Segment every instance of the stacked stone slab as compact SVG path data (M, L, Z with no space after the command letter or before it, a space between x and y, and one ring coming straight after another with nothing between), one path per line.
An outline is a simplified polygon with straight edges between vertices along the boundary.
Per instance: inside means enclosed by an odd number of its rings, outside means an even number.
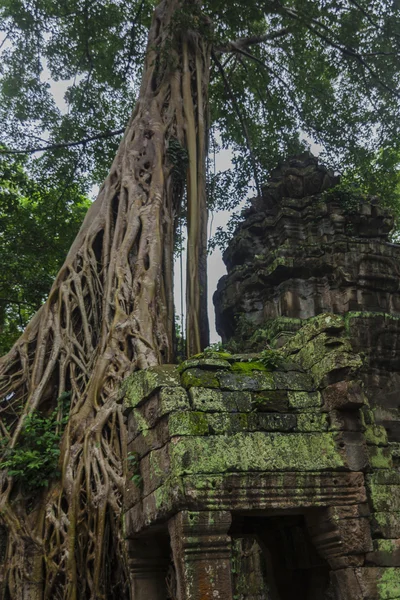
M377 425L358 377L363 360L351 348L345 318L330 314L310 319L282 349L259 354L206 353L179 366L155 367L135 374L126 385L125 402L128 424L128 460L132 471L125 517L135 600L177 598L181 600L255 598L321 600L333 597L342 600L387 600L400 597L399 541L392 539L393 527L400 527L398 500L391 495L400 488L384 428ZM267 571L263 595L239 595L238 565L232 575L232 552L236 538L257 540L265 551ZM166 582L177 581L173 592L169 591ZM245 582L250 566L243 566ZM174 567L170 562L170 544Z

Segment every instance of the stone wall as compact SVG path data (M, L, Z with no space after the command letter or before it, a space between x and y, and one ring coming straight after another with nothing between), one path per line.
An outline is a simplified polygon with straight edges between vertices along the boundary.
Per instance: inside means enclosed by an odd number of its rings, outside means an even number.
M205 353L178 366L155 367L135 374L126 385L125 402L128 425L128 456L132 477L125 518L134 574L143 580L143 557L138 568L136 544L144 537L161 536L164 541L156 546L168 548L171 536L179 599L221 598L322 600L334 597L343 600L400 598L400 549L398 553L400 514L397 498L400 482L385 429L377 424L359 378L362 360L352 349L345 317L329 314L310 319L282 348L258 354ZM200 569L214 568L211 584ZM221 579L229 565L236 573ZM162 559L166 569L169 559L168 552ZM242 587L247 580L247 597ZM155 599L168 597L161 593Z

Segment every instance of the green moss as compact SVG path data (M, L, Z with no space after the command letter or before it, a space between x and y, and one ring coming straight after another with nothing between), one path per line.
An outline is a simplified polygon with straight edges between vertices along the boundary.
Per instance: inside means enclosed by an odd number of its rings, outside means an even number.
M219 358L211 357L206 355L204 358L189 359L181 363L178 368L178 372L182 373L186 370L192 368L198 368L207 370L230 369L230 364L227 360Z
M377 584L379 596L378 597L379 600L395 600L400 597L400 568L382 568L382 574L379 579Z
M264 364L260 361L254 361L244 362L240 362L235 362L230 366L233 372L247 373L251 373L254 371L268 371Z
M370 464L372 468L377 469L392 469L393 465L392 457L389 449L385 447L371 446L367 446L369 459Z
M374 424L366 425L364 434L367 444L381 446L387 446L388 442L387 433L384 427Z
M180 412L171 414L168 422L169 432L170 436L207 435L209 431L209 427L206 415L202 412L196 412L193 411L189 412Z
M124 406L127 408L135 407L152 394L162 387L173 387L180 386L180 381L178 372L174 365L166 365L162 366L158 366L136 372L124 381L123 385L124 401Z
M317 392L288 391L288 399L290 408L298 410L311 409L318 408L322 406L322 401L321 394Z
M191 368L184 371L181 376L181 383L186 389L190 389L192 387L217 388L219 387L219 382L214 371L208 371L197 368Z
M269 434L257 432L255 433L239 433L230 437L220 436L180 438L171 450L171 472L176 476L187 474L239 472L254 471L315 471L342 468L346 466L331 433L311 434Z
M303 432L310 432L327 431L329 427L328 417L326 414L310 413L306 413L297 415L297 430Z

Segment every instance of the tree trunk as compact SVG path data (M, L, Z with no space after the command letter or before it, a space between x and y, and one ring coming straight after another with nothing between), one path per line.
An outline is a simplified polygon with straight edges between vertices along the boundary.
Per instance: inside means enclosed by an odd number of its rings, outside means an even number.
M205 290L198 274L199 265L204 265L204 234L206 223L204 171L207 129L206 123L210 44L204 32L209 25L201 16L193 20L193 27L179 26L182 0L164 0L157 6L150 31L147 55L139 98L108 176L90 210L43 307L37 313L9 354L0 361L0 426L9 448L17 447L26 416L36 410L50 411L64 392L70 392L69 420L61 443L61 478L40 494L22 489L3 471L1 475L0 524L8 531L0 597L14 600L69 599L120 599L129 597L121 517L127 468L125 429L119 400L122 380L134 370L173 360L172 347L174 320L172 276L173 264L174 221L180 209L184 184L179 181L179 167L168 148L181 147L189 157L187 188L189 220L188 282L188 348L199 352L206 328L200 326ZM191 14L193 6L188 0L185 14Z

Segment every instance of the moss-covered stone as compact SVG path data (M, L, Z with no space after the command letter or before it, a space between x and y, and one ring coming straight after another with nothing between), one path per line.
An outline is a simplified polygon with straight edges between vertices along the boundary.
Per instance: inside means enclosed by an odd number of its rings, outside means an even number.
M388 512L374 512L371 516L372 530L374 537L387 538L392 538L396 539L400 538L400 512Z
M124 406L127 408L135 407L162 387L176 387L181 385L180 378L175 365L163 365L150 368L133 373L130 377L126 379L123 385L124 401Z
M249 415L249 431L271 431L286 432L295 431L297 424L297 417L292 414L268 413L253 413Z
M374 469L389 469L393 468L393 460L389 448L377 446L370 445L366 448L368 448L368 453L370 466Z
M315 364L320 362L329 354L334 350L336 352L353 353L352 348L349 340L345 338L341 338L337 336L331 336L324 332L318 335L303 346L299 351L296 357L296 361L306 370L310 370Z
M194 387L212 388L216 389L219 388L219 381L214 371L209 371L198 368L189 368L182 373L181 378L181 382L183 386L187 389Z
M158 397L159 409L158 413L160 417L168 414L173 411L188 410L190 407L188 395L186 391L181 387L164 387L159 390Z
M335 372L346 371L340 376L352 377L362 366L362 360L360 356L356 354L348 352L344 352L340 350L334 350L321 359L322 360L314 365L310 370L313 376L316 385L318 386L323 383L326 376ZM330 383L329 379L326 384Z
M198 411L211 412L247 412L252 409L251 396L249 392L224 392L220 390L203 388L198 388L192 387L189 391L189 395L193 409Z
M400 597L400 568L391 567L393 568L386 568L382 569L382 573L379 579L377 584L378 590L378 600L398 600Z
M277 371L273 373L273 379L275 383L275 387L277 390L300 391L305 391L310 392L315 389L312 379L308 374L294 371L285 372L283 371Z
M233 372L243 373L250 374L254 371L260 371L264 372L268 370L262 362L258 361L249 361L247 362L241 361L239 362L235 362L231 364L231 368Z
M366 482L372 507L375 512L400 512L400 483L399 474L395 471L379 470L366 476Z
M316 409L322 407L322 401L321 394L318 392L289 391L288 391L288 400L290 408L297 410L301 410Z
M169 429L169 433L171 437L178 436L196 436L207 435L209 432L209 425L205 413L201 412L189 411L191 412L181 412L170 414L168 425Z
M250 375L243 373L237 373L225 372L219 374L219 382L222 390L247 391L259 391L276 389L275 382L272 373L267 372L253 371Z
M192 358L185 361L180 364L178 368L178 372L182 373L188 369L197 368L209 370L228 369L230 368L230 363L226 360L221 358L217 358L211 357L206 356L205 358Z
M327 414L311 413L307 413L303 414L297 414L297 423L296 430L300 432L321 432L329 430L329 420Z
M246 432L250 426L248 420L250 416L246 413L214 413L207 415L207 422L208 420L210 434L221 435L232 435L239 432Z
M171 449L171 473L176 477L184 474L259 471L318 471L340 469L346 466L342 455L339 451L332 434L328 433L316 434L277 434L255 433L239 434L228 437L220 436L181 438Z
M309 319L308 319L301 329L289 340L285 346L284 351L287 356L293 353L296 354L318 335L327 331L330 335L334 334L336 335L345 329L345 322L343 317L339 315L329 313L325 313Z
M266 391L256 392L251 394L251 406L254 410L264 412L286 412L289 408L288 392L284 390L270 390Z
M376 424L366 425L365 429L364 434L367 444L381 446L388 446L388 440L387 433L384 427Z

